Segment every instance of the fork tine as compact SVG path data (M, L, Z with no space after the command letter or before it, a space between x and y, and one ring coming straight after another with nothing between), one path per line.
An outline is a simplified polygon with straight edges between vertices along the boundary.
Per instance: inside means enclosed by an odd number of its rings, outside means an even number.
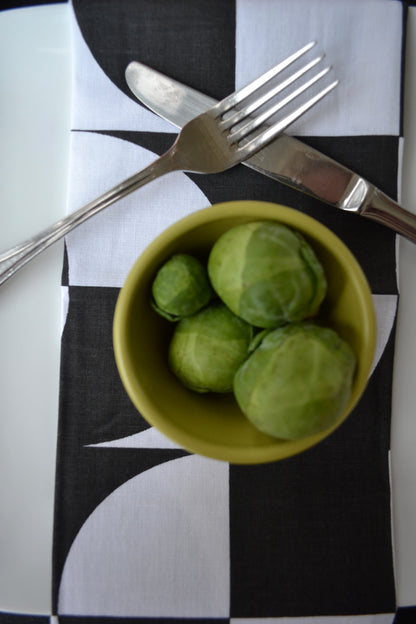
M225 130L235 125L259 108L269 100L274 97L301 77L320 62L324 57L324 55L320 55L308 63L286 79L268 91L262 96L258 98L253 102L242 109L236 109L235 113L228 115L225 119L221 121L221 127Z
M328 66L284 98L256 117L252 119L246 124L235 132L231 132L230 136L232 144L236 143L260 126L272 116L309 88L323 77L330 71L331 67ZM240 111L241 114L239 122L249 115L247 112L248 108ZM257 100L254 104L254 109L255 110L264 103L260 100L264 100L263 97L259 99L259 104L257 105ZM250 112L252 112L253 108L250 106Z
M219 116L222 115L237 104L241 102L258 89L269 81L274 77L285 69L303 55L307 53L312 47L316 45L316 41L312 41L288 57L247 85L222 100L215 106Z
M311 108L337 86L340 80L336 80L332 83L284 118L260 132L253 138L244 143L239 149L243 150L248 150L249 153L254 153L260 149L276 137Z

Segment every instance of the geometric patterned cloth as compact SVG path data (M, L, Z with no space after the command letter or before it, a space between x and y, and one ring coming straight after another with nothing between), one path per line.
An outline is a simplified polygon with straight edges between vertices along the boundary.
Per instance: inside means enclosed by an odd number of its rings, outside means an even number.
M53 614L52 618L0 614L0 624L47 622L91 622L202 621L289 624L415 624L416 610L396 604L392 538L389 448L395 320L398 296L396 277L396 236L392 231L370 221L330 207L243 166L213 176L173 173L137 191L75 230L67 237L62 289L67 311L62 336L60 404L56 480L53 574ZM132 405L121 384L115 364L112 345L112 320L118 293L135 259L156 235L183 216L214 203L237 199L257 199L289 205L323 222L346 243L360 263L371 286L377 314L378 332L377 355L367 390L351 415L329 438L298 456L265 465L234 465L187 453L148 425ZM152 161L172 144L178 130L137 103L124 81L125 66L136 59L213 97L222 98L310 40L317 40L341 82L335 91L301 121L289 128L290 133L354 170L395 198L400 190L399 162L402 137L402 57L406 12L404 3L394 0L196 0L192 2L156 0L72 0L73 102L68 213Z
M383 227L334 209L242 167L213 176L173 173L132 194L71 233L66 239L67 257L63 279L69 306L62 341L61 389L54 558L54 607L58 615L215 619L290 618L294 624L314 615L338 617L373 615L377 624L389 623L396 609L390 517L389 434L395 310L397 302L395 234ZM131 405L117 376L112 349L112 319L118 292L135 258L161 230L188 213L220 201L245 198L279 202L299 209L324 222L342 238L360 261L371 285L379 316L379 359L363 399L346 423L320 445L292 459L259 466L235 466L186 453L150 427ZM161 0L73 1L74 97L68 206L69 212L150 162L173 142L177 130L141 106L130 93L123 76L129 60L139 60L219 99L308 41L316 38L341 80L335 94L289 131L355 170L395 197L397 193L401 122L401 70L403 7L398 1L369 2L292 0L167 2ZM360 30L353 29L360 12Z

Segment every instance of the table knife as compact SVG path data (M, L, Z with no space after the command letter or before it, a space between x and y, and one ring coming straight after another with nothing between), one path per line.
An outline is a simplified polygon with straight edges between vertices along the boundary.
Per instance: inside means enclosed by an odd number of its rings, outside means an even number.
M416 243L416 216L403 208L395 201L365 179L317 150L290 136L283 134L244 163L243 164L261 173L337 208L371 219L388 227ZM126 68L125 75L128 86L137 99L153 112L180 128L193 118L210 108L217 101L141 63L133 61Z

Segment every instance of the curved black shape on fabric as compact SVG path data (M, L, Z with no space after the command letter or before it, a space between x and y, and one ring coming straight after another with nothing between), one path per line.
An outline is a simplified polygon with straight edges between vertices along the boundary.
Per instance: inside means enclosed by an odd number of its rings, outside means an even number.
M139 3L128 0L74 0L73 4L79 27L92 54L109 78L128 96L132 97L124 78L124 70L130 61L137 60L209 94L213 97L222 98L234 90L235 46L235 3L218 0L200 0L196 2L186 2L179 0L143 0ZM123 40L123 46L118 45Z
M154 467L189 454L181 449L146 449L124 448L120 454L119 449L86 447L72 447L69 452L59 454L60 461L66 460L66 465L60 465L57 475L57 488L61 495L56 499L55 510L55 526L53 555L54 573L52 593L55 613L57 608L59 585L64 565L73 541L87 519L107 496L132 478ZM71 513L66 512L71 508Z

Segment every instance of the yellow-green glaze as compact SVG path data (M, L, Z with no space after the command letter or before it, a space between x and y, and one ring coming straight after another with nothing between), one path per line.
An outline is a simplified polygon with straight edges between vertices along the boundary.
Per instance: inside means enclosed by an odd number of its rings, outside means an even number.
M215 205L196 212L169 227L150 244L134 264L120 293L115 312L113 334L116 361L121 379L134 405L148 422L185 449L213 458L233 463L250 464L269 462L292 456L320 442L345 420L359 400L366 386L374 356L376 333L375 314L370 290L365 276L356 259L338 237L322 224L299 211L276 204L257 201L234 201ZM284 441L262 434L240 412L233 395L199 394L186 389L169 369L167 354L172 325L156 314L149 302L152 281L158 266L175 253L189 253L206 260L213 244L223 232L238 224L255 220L276 220L300 231L311 245L322 263L328 280L328 291L318 317L323 324L336 330L352 347L357 357L357 368L349 401L340 419L327 430L300 440Z

